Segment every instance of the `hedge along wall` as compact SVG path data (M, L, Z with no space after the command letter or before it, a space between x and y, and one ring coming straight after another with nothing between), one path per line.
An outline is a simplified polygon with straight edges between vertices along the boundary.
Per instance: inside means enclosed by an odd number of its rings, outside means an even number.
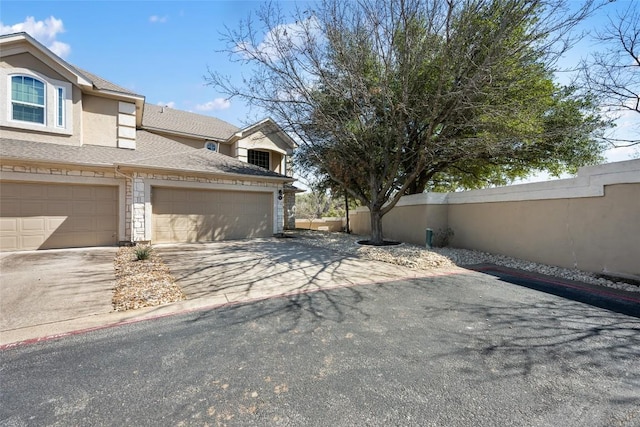
M432 228L436 234L450 228L454 233L450 246L502 254L536 262L595 272L640 278L640 159L595 166L581 168L576 178L480 190L441 194L428 193L406 196L382 219L385 238L421 245L425 245L425 228ZM367 235L370 231L368 210L360 207L350 217L352 228L355 234Z

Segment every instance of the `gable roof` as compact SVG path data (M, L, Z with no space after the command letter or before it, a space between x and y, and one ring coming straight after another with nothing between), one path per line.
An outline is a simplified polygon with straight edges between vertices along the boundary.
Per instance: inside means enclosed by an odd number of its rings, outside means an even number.
M73 83L80 87L87 89L92 87L91 81L70 64L58 56L27 33L24 32L13 33L0 35L0 45L2 45L2 49L0 49L0 56L7 56L28 51L32 54L36 55L48 65L55 64L58 71ZM32 48L25 48L25 43Z
M294 179L203 148L193 148L157 134L141 130L137 132L137 150L124 150L120 148L90 145L76 146L18 140L0 137L0 151L4 160L24 161L100 167L117 167L115 166L155 169L186 173L197 173L219 175L227 175L290 182Z
M297 148L297 144L295 142L275 121L270 118L266 118L258 122L244 128L235 133L230 140L232 141L246 137L256 132L261 131L267 134L272 133L276 135L286 144L293 149Z
M114 92L121 94L138 97L144 98L144 96L133 92L129 90L104 79L97 75L76 66L73 66L76 70L88 78L92 83L95 88L101 91L105 91Z
M84 92L122 100L135 103L137 110L142 111L144 100L144 96L135 93L129 90L108 81L94 74L76 67L62 59L27 33L25 32L15 33L0 35L0 56L7 56L27 52L54 69L70 82L78 87ZM136 117L137 125L141 124L139 113Z
M142 128L154 131L159 131L175 135L192 136L221 141L225 141L240 129L229 123L214 117L197 114L171 108L153 105L145 103L142 121Z

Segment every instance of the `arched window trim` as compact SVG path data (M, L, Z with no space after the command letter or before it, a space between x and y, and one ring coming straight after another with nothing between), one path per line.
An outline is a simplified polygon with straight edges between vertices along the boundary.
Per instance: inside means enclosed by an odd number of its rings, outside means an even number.
M31 69L21 68L0 68L0 98L6 101L0 103L0 125L14 128L68 135L73 135L73 108L72 93L73 85L69 82L55 79ZM15 100L12 91L12 85L13 77L26 77L42 83L44 87L44 123L36 121L22 120L14 115L13 104ZM21 102L25 105L30 104Z

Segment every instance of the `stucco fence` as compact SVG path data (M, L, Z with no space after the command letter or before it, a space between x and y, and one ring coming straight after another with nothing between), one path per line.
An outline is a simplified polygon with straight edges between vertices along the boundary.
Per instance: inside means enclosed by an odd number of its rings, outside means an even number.
M600 273L640 279L640 159L581 168L576 178L454 193L428 193L406 196L382 219L385 238L421 245L426 243L426 229L431 228L436 236L450 228L454 234L450 240L450 246L477 250L506 255L530 261ZM367 208L359 208L349 216L354 234L366 235L370 233L369 215Z
M297 219L296 217L295 224L296 228L301 229L318 230L323 231L338 232L343 230L345 226L346 222L345 218L340 218L326 217L328 218L312 219Z

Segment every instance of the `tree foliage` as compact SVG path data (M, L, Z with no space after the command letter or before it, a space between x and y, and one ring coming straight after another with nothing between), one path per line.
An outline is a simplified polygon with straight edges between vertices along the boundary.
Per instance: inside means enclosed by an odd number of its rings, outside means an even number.
M571 13L565 0L355 0L349 2L326 0L315 8L296 12L294 24L283 15L276 4L267 4L258 15L258 28L251 19L226 34L232 58L251 66L251 73L238 83L233 78L210 71L208 81L232 97L239 97L270 112L299 142L298 158L309 168L327 176L370 209L373 242L382 243L382 218L404 194L421 192L426 188L471 188L489 184L502 183L541 168L559 172L599 160L601 148L591 135L603 124L587 99L574 98L572 90L555 86L550 76L554 62L566 47L563 37L589 11L590 3Z

